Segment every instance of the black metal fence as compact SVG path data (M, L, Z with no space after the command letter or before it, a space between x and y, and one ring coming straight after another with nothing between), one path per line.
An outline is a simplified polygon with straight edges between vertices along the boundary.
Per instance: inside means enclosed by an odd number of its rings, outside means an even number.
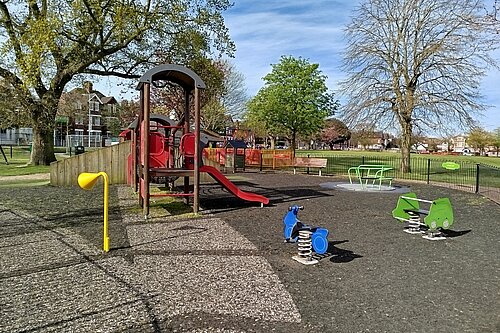
M449 159L445 159L441 156L434 157L412 156L410 162L411 172L405 173L400 171L401 160L401 156L387 156L333 155L323 155L319 152L309 153L308 156L315 157L328 158L328 165L322 174L336 176L347 176L349 168L363 164L380 164L393 167L392 177L401 180L419 181L431 184L454 188L483 195L500 204L500 168L493 166L460 160L454 160L451 155ZM460 169L452 170L445 169L442 165L445 161L454 162L460 165Z

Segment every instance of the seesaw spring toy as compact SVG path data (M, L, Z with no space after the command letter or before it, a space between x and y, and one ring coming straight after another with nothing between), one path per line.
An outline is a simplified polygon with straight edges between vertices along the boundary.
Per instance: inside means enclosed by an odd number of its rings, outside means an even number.
M407 193L399 197L396 208L391 212L394 218L402 222L408 222L408 226L404 231L411 234L424 234L423 238L430 240L441 240L446 238L438 229L448 229L453 225L454 219L452 206L449 198L441 198L434 200L426 200L417 198L416 193ZM422 204L428 205L429 209L422 209Z
M328 230L324 228L310 226L302 223L297 216L299 210L304 210L303 206L294 205L288 208L288 211L283 220L284 226L284 234L285 242L298 242L298 255L291 258L305 265L309 265L318 263L318 260L312 258L312 254L313 250L317 254L322 254L326 253L328 246L328 242L327 238L328 234Z

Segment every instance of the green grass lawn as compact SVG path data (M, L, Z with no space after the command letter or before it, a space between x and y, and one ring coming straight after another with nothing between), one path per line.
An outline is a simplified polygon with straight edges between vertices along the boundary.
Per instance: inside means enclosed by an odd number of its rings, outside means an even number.
M458 177L463 184L472 184L476 181L475 177L477 164L481 164L480 181L495 187L500 187L500 157L468 156L417 154L411 154L411 173L407 174L400 172L401 154L397 152L351 151L307 150L297 150L295 155L300 156L323 157L328 159L328 165L325 171L326 175L347 175L347 170L351 167L363 164L382 164L391 166L394 170L392 175L394 178L424 181L440 181L447 182ZM50 172L50 166L35 166L27 165L30 158L30 147L13 147L11 156L10 147L3 147L9 164L5 163L4 157L0 155L0 176L8 176L25 175ZM445 170L442 166L442 162L451 161L459 163L461 167L458 171ZM482 167L491 165L493 168Z
M500 158L496 157L470 156L442 155L420 154L411 154L410 163L411 169L411 173L403 173L400 171L401 159L401 154L397 152L350 151L331 151L325 150L319 151L297 150L295 155L299 156L322 157L328 159L328 164L324 174L333 175L347 175L347 170L351 167L363 164L381 164L393 167L392 177L400 179L416 180L420 181L449 182L471 185L476 183L476 177L477 165L480 164L480 183L489 186L500 187ZM447 170L442 167L442 163L452 161L460 164L460 170Z
M8 176L25 175L41 173L46 173L50 172L50 166L34 166L28 165L30 158L30 152L29 147L12 147L12 158L10 152L10 147L3 147L3 150L7 158L8 164L6 164L4 157L0 154L0 176Z
M335 151L327 150L296 150L296 156L305 156L310 155L311 157L318 156L326 157L329 156L358 156L360 160L363 155L369 159L383 159L391 157L394 158L398 158L402 155L398 152L386 152L368 151L346 150L341 151L333 150ZM411 159L416 160L428 159L442 161L442 162L449 161L457 161L470 163L474 164L479 163L496 167L500 167L500 157L473 156L451 155L418 154L411 154Z

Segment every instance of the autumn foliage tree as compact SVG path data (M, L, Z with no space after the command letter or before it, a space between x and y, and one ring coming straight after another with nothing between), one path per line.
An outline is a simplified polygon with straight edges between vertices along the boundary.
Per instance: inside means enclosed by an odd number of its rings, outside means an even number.
M330 149L333 150L335 144L341 144L347 142L351 137L351 133L347 126L341 121L337 119L333 118L327 120L323 129L320 135L320 140L325 143L329 145Z

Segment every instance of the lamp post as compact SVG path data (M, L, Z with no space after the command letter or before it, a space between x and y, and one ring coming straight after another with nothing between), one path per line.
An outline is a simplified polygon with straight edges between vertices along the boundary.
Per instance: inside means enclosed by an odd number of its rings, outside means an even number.
M88 115L88 146L90 149L91 145L91 138L92 124L91 109L90 102L91 104L90 97L89 96L88 106L89 110Z
M88 190L92 189L95 184L100 176L102 176L104 181L104 213L103 236L103 250L108 253L109 249L108 224L108 194L109 182L108 175L104 172L95 173L91 173L83 172L78 177L78 182L79 186L83 189Z

